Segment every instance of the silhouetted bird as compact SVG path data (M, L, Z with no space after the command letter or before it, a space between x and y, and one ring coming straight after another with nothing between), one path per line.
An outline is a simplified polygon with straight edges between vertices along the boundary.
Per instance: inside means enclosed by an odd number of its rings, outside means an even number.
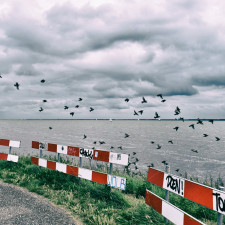
M215 137L217 142L218 141L221 139L219 137Z
M201 121L198 117L197 122L197 124L199 124L203 125L202 119Z
M73 116L74 116L74 112L70 112L70 115Z
M180 117L179 120L182 120L184 123L184 118L182 117Z
M135 170L139 169L137 168L139 167L135 166Z
M68 106L64 106L64 110L67 110L69 107Z
M44 109L41 107L40 106L39 112L42 112Z
M139 115L135 110L134 111L134 115Z
M84 135L83 139L86 139L87 137L85 134Z
M198 151L194 149L192 149L190 150L196 153L198 153Z
M156 119L160 118L160 117L156 111L155 114L154 118Z
M125 138L126 138L130 136L129 134L125 133L124 139Z
M162 100L163 98L162 94L157 94L157 96L161 98Z
M139 110L138 112L142 115L143 114L143 110Z
M110 149L114 149L113 145L112 147L111 145Z
M175 114L173 115L179 115L180 113L180 108L177 106L175 110Z
M117 148L122 150L123 149L122 146L120 146Z
M154 165L152 162L151 164L146 167L150 168L155 166Z
M179 169L174 170L177 172L179 172Z
M43 100L44 103L48 101L47 100Z
M173 144L173 141L171 140L167 142Z
M100 146L101 145L106 143L103 141L99 141Z
M94 108L90 107L89 111L91 112L94 111Z
M127 98L123 101L128 102L129 102L129 99Z
M154 144L156 142L152 141L151 140L151 144Z
M96 140L95 142L94 140L93 144L97 144Z
M79 105L76 105L75 108L79 108Z
M136 152L133 152L133 155L136 155Z
M53 127L49 127L50 131L52 128Z
M44 83L45 83L45 80L43 79L39 82Z
M145 97L142 97L142 102L140 103L147 103L147 99L146 101Z
M169 164L165 161L167 160L163 160L162 162L164 165L168 165Z
M80 98L79 97L78 101L82 101L84 99Z
M2 75L0 75L0 78L2 78Z
M189 125L189 127L193 127L191 128L195 129L194 124L190 124L192 125Z
M204 137L210 136L207 134L203 134L203 138Z
M161 149L161 147L158 143L157 145L157 149Z
M140 160L137 158L135 158L136 162L138 162Z
M20 84L18 82L17 81L14 85L17 89L18 91L19 89Z
M176 131L180 128L179 127L175 127L172 129L175 129Z
M212 123L213 125L214 121L213 118L212 120L211 118L208 122Z
M163 103L167 101L164 99L160 101L163 102Z

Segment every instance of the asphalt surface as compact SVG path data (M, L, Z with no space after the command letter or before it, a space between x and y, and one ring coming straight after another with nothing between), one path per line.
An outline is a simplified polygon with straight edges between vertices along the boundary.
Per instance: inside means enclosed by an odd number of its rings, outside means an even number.
M71 216L63 210L56 207L51 203L43 198L35 194L29 192L19 187L18 187L0 182L0 225L13 225L17 224L22 225L46 225L50 224L55 225L74 225L75 223Z

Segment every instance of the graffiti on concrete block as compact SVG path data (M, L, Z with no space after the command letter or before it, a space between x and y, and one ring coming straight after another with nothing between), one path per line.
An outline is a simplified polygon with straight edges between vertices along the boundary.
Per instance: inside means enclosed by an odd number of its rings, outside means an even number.
M80 148L80 157L84 157L92 159L93 157L93 150L92 149L88 149Z
M109 186L117 188L123 190L125 190L126 184L126 178L118 177L119 176L108 175L107 184Z

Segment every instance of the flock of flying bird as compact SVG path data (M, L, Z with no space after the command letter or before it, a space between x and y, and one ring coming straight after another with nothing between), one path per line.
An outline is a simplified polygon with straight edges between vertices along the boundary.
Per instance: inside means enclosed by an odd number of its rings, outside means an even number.
M132 162L130 161L127 168L128 168L132 165L136 166L135 167L135 170L139 170L136 164L139 160L135 155L138 153L134 152L132 154L131 160L135 160ZM190 128L195 129L195 125L198 124L203 125L203 121L202 120L198 118L196 124L193 123L189 125ZM144 110L140 109L142 110L134 110L133 114L134 116L138 116L143 114ZM174 116L176 116L180 115L181 111L179 107L177 106L174 111ZM162 103L165 103L166 101L161 93L156 96L160 98ZM157 111L155 114L154 119L156 119L160 120L160 116ZM142 99L141 103L145 104L146 103L148 102L145 97L142 97ZM20 85L17 81L14 85L15 86L18 91L20 86ZM179 131L179 126L177 126L173 128L175 131ZM168 165L168 161L167 163L164 159L161 163L165 165ZM156 149L160 149L163 147L160 145L158 143ZM65 104L64 109L64 110L68 110L70 108L66 105ZM191 149L192 152L197 153L199 151L195 149ZM124 101L128 103L130 100L129 98L125 98ZM90 107L89 110L90 112L94 111L94 107ZM130 137L130 135L126 133L125 134L124 138L126 138ZM103 141L99 141L100 146L106 143ZM211 123L213 124L214 122L215 121L211 119L207 121ZM173 144L174 144L173 140L168 140L168 143ZM185 118L181 117L177 119L180 120L184 122L184 119ZM39 112L41 112L45 110L41 107L40 106ZM72 117L74 116L74 112L73 111L69 113ZM216 141L220 141L220 137L215 137ZM147 167L154 167L154 166L153 162ZM45 82L44 78L39 82L44 83L46 83ZM80 102L84 100L81 98L78 98L79 103ZM87 135L84 134L83 139L87 139ZM210 135L206 134L203 134L203 137L207 137ZM123 146L119 146L118 149L123 150ZM81 106L76 104L75 108L79 108ZM94 141L93 144L96 145L98 141ZM47 101L45 98L43 101L45 104ZM151 141L151 144L155 144L155 141ZM111 145L110 149L114 149L113 145L112 147ZM179 168L174 171L179 172ZM134 175L139 174L134 172L133 172ZM49 127L50 131L53 127ZM2 78L2 76L0 73L0 78ZM95 147L91 148L95 150Z

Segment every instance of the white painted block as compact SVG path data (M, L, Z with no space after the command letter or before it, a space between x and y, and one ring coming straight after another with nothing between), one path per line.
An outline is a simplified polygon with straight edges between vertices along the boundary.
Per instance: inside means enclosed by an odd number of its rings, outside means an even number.
M44 159L39 158L39 166L47 168L47 161L48 160Z
M19 157L15 155L8 154L7 160L9 161L18 162L18 159Z
M68 148L68 146L58 145L57 146L57 153L67 154Z
M20 148L18 147L20 147L20 143L22 142L18 141L14 141L10 140L9 145L9 146L14 147Z
M79 168L78 171L78 177L89 180L92 180L92 170L85 169L83 168Z
M162 203L162 215L168 219L169 220L176 225L183 225L184 221L184 213L181 211L176 207L171 205L164 201Z
M56 170L61 172L66 173L67 169L67 165L65 164L61 164L63 163L56 162Z
M173 175L165 173L164 172L163 188L179 195L183 197L184 195L184 190L185 180L183 178Z
M225 193L218 190L213 190L213 209L218 212L225 215Z
M126 184L126 178L116 176L112 175L109 175L108 173L107 180L107 185L118 189L125 190Z
M109 162L112 163L123 165L126 165L124 166L128 165L128 156L127 154L123 154L110 152L109 158Z

